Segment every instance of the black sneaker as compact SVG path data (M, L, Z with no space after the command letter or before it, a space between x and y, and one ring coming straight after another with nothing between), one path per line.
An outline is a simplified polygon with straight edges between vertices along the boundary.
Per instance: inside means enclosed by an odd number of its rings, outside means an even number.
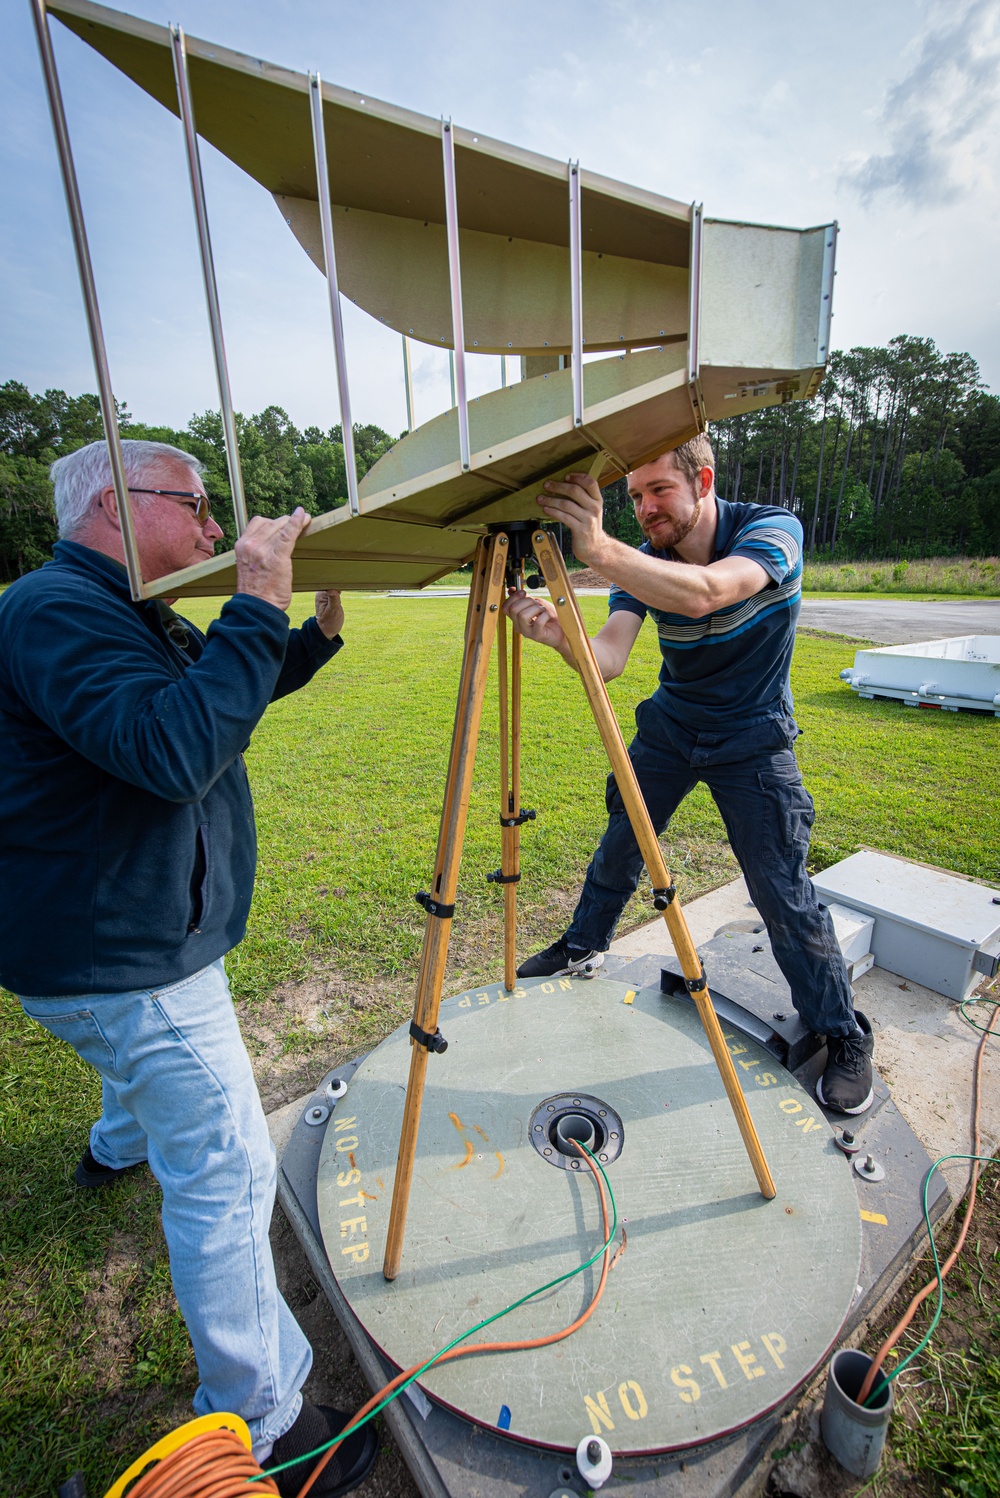
M105 1166L95 1159L88 1145L74 1172L74 1181L78 1186L90 1189L106 1186L138 1166L115 1168Z
M584 978L592 977L604 961L604 952L568 946L564 936L549 947L527 959L517 970L517 976L523 978L548 977L569 975Z
M297 1464L272 1476L283 1498L291 1498L300 1491L320 1458L305 1455L335 1438L352 1417L331 1407L318 1406L303 1398L302 1408L294 1424L275 1443L271 1454L262 1465L265 1472L292 1460ZM310 1498L337 1498L350 1492L365 1480L374 1466L378 1455L379 1441L374 1422L370 1422L345 1440L333 1453L310 1492Z
M856 1115L865 1112L871 1105L874 1097L872 1059L874 1048L874 1039L870 1023L864 1015L855 1010L855 1020L862 1032L845 1038L828 1038L826 1067L816 1086L817 1097L824 1106L843 1114Z

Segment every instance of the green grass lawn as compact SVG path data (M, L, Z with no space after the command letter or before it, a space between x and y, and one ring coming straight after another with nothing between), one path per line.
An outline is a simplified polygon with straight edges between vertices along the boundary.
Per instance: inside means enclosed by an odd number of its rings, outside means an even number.
M307 690L270 708L247 757L258 810L261 857L250 930L229 962L233 987L266 1098L293 1096L337 1059L371 1045L406 1015L425 921L412 896L431 876L460 661L464 600L347 596L346 648ZM78 1193L70 1178L100 1104L96 1077L0 995L0 1465L7 1493L47 1496L76 1465L84 1468L91 1498L163 1430L186 1418L195 1375L187 1339L171 1296L154 1182L144 1169L107 1193ZM1000 721L976 714L907 713L898 705L860 701L837 677L853 660L853 645L832 637L800 636L793 671L802 764L818 808L812 853L820 868L867 844L987 879L1000 879ZM522 839L522 954L558 934L603 823L604 755L577 678L550 652L528 647L525 673L523 803L539 812ZM452 991L500 974L501 896L484 876L499 863L496 685L491 684L476 770L448 981ZM683 899L713 887L737 872L712 801L700 788L686 802L664 842ZM612 701L628 737L635 703L652 688L658 666L655 634L645 629L624 676L611 685ZM604 616L604 600L586 597L581 604L592 631ZM653 916L641 893L625 918L632 926ZM204 625L215 606L196 602L186 611Z

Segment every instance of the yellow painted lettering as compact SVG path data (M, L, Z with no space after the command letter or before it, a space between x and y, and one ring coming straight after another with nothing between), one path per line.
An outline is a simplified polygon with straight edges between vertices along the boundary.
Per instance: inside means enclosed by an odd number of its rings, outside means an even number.
M354 1236L355 1231L362 1235L367 1234L367 1226L366 1217L361 1216L356 1218L342 1220L340 1224L340 1232L342 1237Z
M747 1049L745 1046L740 1045L740 1046L728 1046L731 1055L736 1056L742 1055L746 1053Z
M337 1177L337 1182L340 1187L345 1188L361 1181L361 1172L355 1168L344 1172L340 1172Z
M701 1390L699 1385L690 1375L692 1371L688 1365L678 1365L671 1370L671 1380L677 1386L681 1400L689 1404L696 1402L700 1397Z
M512 997L526 997L526 990L519 987L514 989Z
M732 1344L731 1349L735 1358L740 1365L748 1381L752 1381L753 1378L764 1375L765 1369L758 1364L754 1355L750 1350L750 1344L747 1340L738 1344Z
M795 1126L802 1128L804 1133L819 1129L821 1126L817 1120L810 1116L795 1120Z
M358 1137L353 1136L346 1136L336 1141L335 1148L338 1152L350 1152L358 1147Z
M719 1352L705 1354L700 1357L700 1362L710 1366L719 1386L724 1389L728 1387L728 1382L720 1369L721 1353Z
M600 1435L603 1427L611 1431L615 1428L611 1415L606 1395L599 1390L596 1401L589 1396L584 1396L585 1407L590 1418L594 1434Z
M757 1063L752 1060L740 1060L738 1064L742 1068L749 1071L754 1069Z
M357 1196L340 1200L338 1205L354 1205L360 1207L364 1207L365 1195L364 1191L359 1191Z
M545 993L551 993L555 992L555 986L550 983L543 983L541 986L541 991Z
M761 1339L766 1349L779 1369L784 1369L784 1364L779 1354L787 1352L787 1344L780 1334L772 1333L763 1335Z
M339 1133L343 1132L347 1129L356 1127L356 1117L348 1118L336 1118L334 1122L334 1132Z
M619 1399L626 1416L632 1420L644 1419L648 1412L648 1405L640 1386L635 1380L626 1380L620 1384L618 1392ZM636 1404L634 1408L629 1395L629 1390L635 1395Z
M780 1109L788 1115L791 1115L802 1111L802 1104L794 1099L785 1099L779 1105Z
M488 994L484 992L475 994L479 1006L489 1005L490 999Z
M458 1000L458 1007L463 1007L467 1008L471 1007L471 995L467 995Z
M571 990L572 986L572 980L568 978L561 978L559 981L559 988L562 990Z
M342 1255L350 1255L354 1263L362 1263L368 1260L370 1249L368 1242L356 1245L348 1245L342 1248Z
M763 1087L769 1087L777 1084L777 1079L775 1075L765 1071L760 1077L755 1080Z

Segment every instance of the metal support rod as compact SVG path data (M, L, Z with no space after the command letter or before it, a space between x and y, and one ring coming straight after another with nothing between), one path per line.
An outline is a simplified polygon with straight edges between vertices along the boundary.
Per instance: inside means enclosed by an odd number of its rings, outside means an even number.
M654 889L666 889L672 883L597 662L563 560L550 533L539 531L532 536L534 551L556 609L556 616L568 639L597 726L614 773L616 783ZM762 1196L769 1200L776 1196L776 1189L738 1077L705 983L703 967L693 942L679 901L675 898L668 903L663 914L684 975L693 985L689 990L701 1020Z
M465 343L459 245L459 233L454 138L451 121L442 121L442 138L446 218L454 355L453 405L457 403L459 435L460 459L463 472L468 472L471 466L468 405L465 360Z
M698 381L700 373L700 330L703 209L701 204L692 204L691 219L689 282L688 381L692 384Z
M325 268L327 278L338 385L342 432L350 514L357 516L360 511L354 441L346 362L346 352L335 253L320 74L309 73L311 115L316 174Z
M506 388L508 383L507 378L507 362L506 355L501 355L501 388Z
M408 337L404 334L402 338L403 364L407 423L407 430L411 432L415 429L414 406L411 351Z
M228 470L237 535L241 535L249 524L225 348L205 197L193 102L190 85L185 34L179 25L171 23L170 34L178 101L186 151L220 402Z
M580 428L584 422L583 345L582 255L582 220L579 163L570 161L569 166L569 230L572 352L571 357L574 428Z
M144 596L143 583L118 427L116 406L112 388L94 278L81 203L44 0L32 0L32 11L70 221L86 315L104 428L122 536L123 553L132 599L138 601Z
M454 351L449 350L450 406L453 410L457 406L456 389L456 368Z

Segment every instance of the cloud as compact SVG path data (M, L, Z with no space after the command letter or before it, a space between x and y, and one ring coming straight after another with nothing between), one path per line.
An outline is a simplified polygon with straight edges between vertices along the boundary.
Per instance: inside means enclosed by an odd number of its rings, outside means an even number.
M974 0L958 14L924 35L916 62L903 79L888 90L880 121L888 138L889 151L852 161L843 174L846 181L867 204L880 194L896 194L916 205L954 203L991 180L996 134L995 119L1000 101L1000 3L996 0Z

